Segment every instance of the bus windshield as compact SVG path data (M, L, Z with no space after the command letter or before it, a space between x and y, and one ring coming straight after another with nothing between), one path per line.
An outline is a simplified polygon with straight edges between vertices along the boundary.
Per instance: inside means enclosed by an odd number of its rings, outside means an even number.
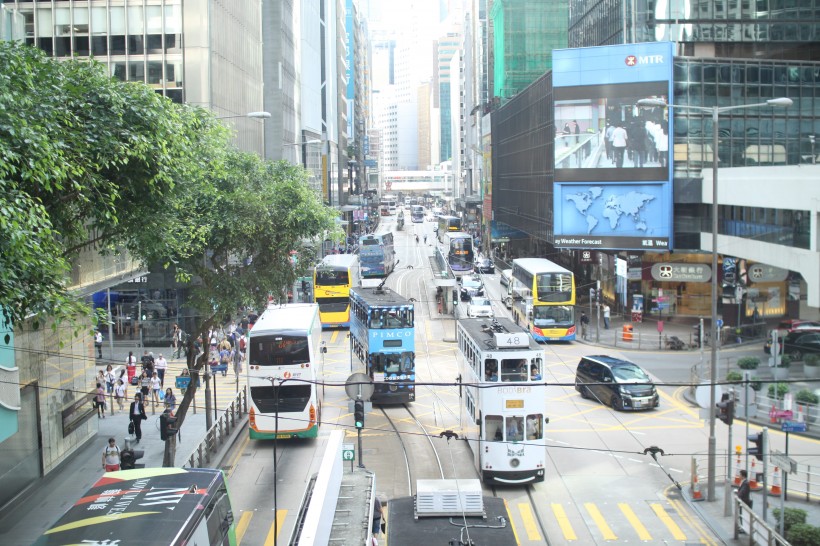
M317 267L316 272L316 285L321 286L339 286L349 284L349 276L347 270L339 270Z
M572 297L572 275L568 273L544 273L536 275L536 282L538 293L538 301L543 302L560 302L569 301Z
M277 366L306 363L310 362L308 338L301 336L289 336L278 335L274 336L266 336L252 337L250 353L250 365L269 366Z
M539 306L533 307L533 322L535 326L541 327L568 326L574 324L574 312L572 306Z

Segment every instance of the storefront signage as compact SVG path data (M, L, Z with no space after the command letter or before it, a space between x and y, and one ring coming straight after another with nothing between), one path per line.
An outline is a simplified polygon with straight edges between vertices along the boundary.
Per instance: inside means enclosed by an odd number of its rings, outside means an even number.
M93 417L97 412L93 405L93 399L96 395L96 391L79 396L75 401L67 407L61 411L63 437L67 436L81 425Z
M708 282L711 278L711 266L704 264L668 263L655 263L651 269L651 275L654 280L672 282Z
M750 283L763 282L781 282L786 280L788 276L788 270L777 267L759 263L748 266L748 278Z

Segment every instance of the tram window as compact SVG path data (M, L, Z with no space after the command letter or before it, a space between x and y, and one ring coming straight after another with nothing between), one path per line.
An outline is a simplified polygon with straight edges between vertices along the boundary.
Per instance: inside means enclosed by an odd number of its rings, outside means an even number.
M522 428L522 418L517 416L516 416L506 418L506 437L507 441L523 441L524 436L524 432Z
M526 381L527 377L527 363L526 359L503 359L501 365L501 379L503 382L518 381Z
M485 381L498 381L498 363L496 359L485 359Z
M540 364L540 360L534 359L530 366L530 381L540 381L542 378Z
M414 353L410 352L403 352L401 362L401 373L412 373L414 370Z
M503 441L503 417L492 415L485 418L485 441L499 442Z
M543 435L542 423L543 423L543 414L536 414L532 415L527 415L526 428L527 440L538 440L542 439Z

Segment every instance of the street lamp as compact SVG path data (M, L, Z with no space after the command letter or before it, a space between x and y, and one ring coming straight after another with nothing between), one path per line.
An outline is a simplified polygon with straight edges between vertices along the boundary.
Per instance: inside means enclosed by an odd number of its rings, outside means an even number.
M712 238L711 311L711 319L712 341L710 348L710 396L709 419L708 462L707 491L707 501L715 501L715 493L716 440L715 435L716 407L717 344L719 338L717 330L717 301L718 293L717 270L718 210L718 120L721 113L734 110L772 106L783 107L789 107L794 103L791 99L783 97L768 100L761 103L720 107L716 105L711 107L688 105L669 104L659 99L642 99L637 101L637 106L644 107L658 107L689 110L711 113L713 130L712 157L713 182L712 187L712 206L711 210L712 218L711 234Z

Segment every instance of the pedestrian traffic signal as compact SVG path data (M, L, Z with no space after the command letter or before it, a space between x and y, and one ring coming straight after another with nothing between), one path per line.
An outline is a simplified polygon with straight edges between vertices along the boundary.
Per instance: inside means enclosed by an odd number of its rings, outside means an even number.
M728 393L723 393L721 401L716 403L718 414L718 418L723 422L730 426L733 424L734 414L734 401L732 396Z
M596 298L596 290L595 288L591 288L589 289L590 301L597 301Z
M747 448L747 453L750 455L754 455L758 460L762 461L764 454L764 436L762 432L754 434L749 434L747 438L748 438L749 445ZM754 447L751 447L753 443Z
M701 346L702 332L702 326L699 322L698 324L694 325L694 341L696 346L699 347Z
M364 407L364 402L361 400L356 400L354 403L354 421L356 429L362 429L364 425L365 412Z

